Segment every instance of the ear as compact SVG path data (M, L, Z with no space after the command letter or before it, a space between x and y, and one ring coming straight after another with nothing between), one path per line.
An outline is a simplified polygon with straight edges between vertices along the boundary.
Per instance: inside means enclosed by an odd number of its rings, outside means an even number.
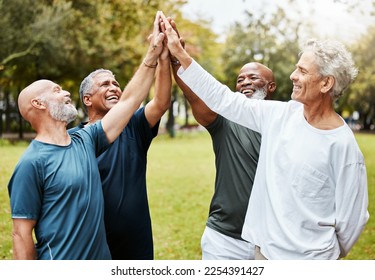
M83 98L83 102L86 107L91 107L92 103L91 99L91 95L84 95Z
M271 94L272 93L276 90L276 83L274 82L269 82L268 86L268 90Z
M276 89L276 83L274 82L269 82L267 86L267 95L265 99L268 100L272 99L272 96L274 92Z
M35 98L31 100L31 104L34 108L41 109L43 110L47 108L43 102L38 98Z
M321 91L322 93L326 93L332 90L335 83L335 80L333 76L326 76L328 77L324 77L322 81Z

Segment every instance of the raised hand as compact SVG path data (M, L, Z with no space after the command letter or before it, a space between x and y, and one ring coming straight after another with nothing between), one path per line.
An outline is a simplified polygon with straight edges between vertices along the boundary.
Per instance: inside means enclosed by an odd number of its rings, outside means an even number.
M176 25L173 20L169 19L161 12L161 18L160 27L162 31L166 35L167 39L167 45L169 50L173 56L176 56L176 53L184 49L180 41L180 37L176 27Z
M153 26L153 32L148 38L148 39L150 43L148 51L146 56L144 60L144 64L149 67L154 68L157 64L157 60L163 51L164 45L163 47L163 42L165 38L165 34L162 32L160 32L160 28L159 24L161 20L161 14L162 14L159 10L156 14Z

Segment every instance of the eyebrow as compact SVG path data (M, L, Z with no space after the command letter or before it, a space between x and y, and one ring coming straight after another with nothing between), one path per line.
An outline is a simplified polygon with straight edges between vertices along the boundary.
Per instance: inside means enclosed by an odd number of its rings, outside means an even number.
M295 65L296 67L297 68L301 70L305 70L303 71L309 72L308 69L300 65L297 64Z
M240 74L239 74L237 78L249 76L252 77L260 77L260 75L258 74L253 73L249 74L244 73Z
M115 86L119 86L119 84L116 80L112 81L110 79L106 79L106 80L101 81L100 80L99 85L102 85L106 83L111 83L117 85Z

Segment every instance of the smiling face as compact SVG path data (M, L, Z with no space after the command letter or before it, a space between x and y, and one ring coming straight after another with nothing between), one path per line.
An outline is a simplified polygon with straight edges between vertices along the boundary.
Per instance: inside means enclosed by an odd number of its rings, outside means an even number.
M85 97L85 103L90 113L99 116L103 117L115 104L117 104L122 93L121 89L119 84L111 73L106 72L102 72L93 77L94 84L89 93Z
M258 99L263 99L270 95L275 89L275 85L273 76L272 71L262 65L258 63L247 63L242 67L238 76L236 86L236 91L240 92L249 98Z
M298 62L294 71L290 76L290 78L293 82L293 91L291 97L293 100L298 101L302 103L307 105L312 102L316 102L321 94L322 83L324 82L317 65L315 61L315 58L312 52L308 51L302 54Z

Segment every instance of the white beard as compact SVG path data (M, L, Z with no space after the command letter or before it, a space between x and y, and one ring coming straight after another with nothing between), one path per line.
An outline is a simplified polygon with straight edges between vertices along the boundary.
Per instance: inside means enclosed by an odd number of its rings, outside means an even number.
M250 99L261 99L261 100L265 99L265 98L267 95L267 93L265 89L263 88L255 90L255 92L251 95Z
M73 105L69 104L50 102L48 102L49 111L52 118L58 121L66 122L68 124L73 121L74 121L78 114L77 110Z

